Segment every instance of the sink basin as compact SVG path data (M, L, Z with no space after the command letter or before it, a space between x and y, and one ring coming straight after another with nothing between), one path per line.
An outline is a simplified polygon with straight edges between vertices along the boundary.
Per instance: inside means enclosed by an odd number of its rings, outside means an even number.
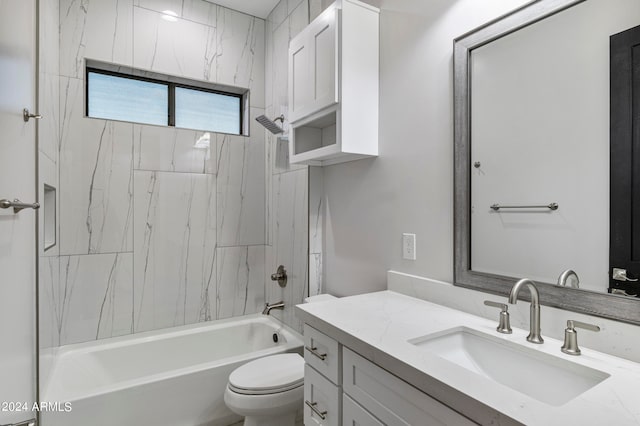
M561 406L608 378L609 374L514 343L465 327L459 327L441 332L409 340L408 342L422 350L433 354L459 366L549 405Z

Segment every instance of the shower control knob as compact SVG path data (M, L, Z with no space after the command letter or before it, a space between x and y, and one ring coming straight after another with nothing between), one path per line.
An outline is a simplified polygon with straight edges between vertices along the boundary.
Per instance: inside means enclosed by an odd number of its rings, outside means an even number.
M287 283L287 275L285 267L282 265L280 265L277 270L275 274L271 274L271 280L273 281L277 281L280 287L285 287Z

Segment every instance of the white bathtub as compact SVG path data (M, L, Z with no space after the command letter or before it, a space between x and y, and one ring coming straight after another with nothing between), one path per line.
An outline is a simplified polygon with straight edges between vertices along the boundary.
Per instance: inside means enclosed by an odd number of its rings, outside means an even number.
M271 318L259 314L208 323L204 323L61 347L52 361L48 382L41 391L41 400L49 402L70 402L72 410L68 412L42 412L42 426L125 426L132 425L175 426L228 425L241 419L226 408L222 397L229 375L234 369L252 359L281 352L300 352L303 344L300 335ZM274 333L278 334L278 344L273 341Z

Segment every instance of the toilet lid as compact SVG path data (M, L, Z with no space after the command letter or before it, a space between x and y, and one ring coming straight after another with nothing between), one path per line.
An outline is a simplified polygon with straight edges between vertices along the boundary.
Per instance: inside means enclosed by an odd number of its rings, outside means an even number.
M248 394L260 394L281 392L302 386L304 378L304 359L298 354L294 353L292 354L281 354L264 357L250 362L238 368L232 372L229 378L229 385L231 389L239 393Z

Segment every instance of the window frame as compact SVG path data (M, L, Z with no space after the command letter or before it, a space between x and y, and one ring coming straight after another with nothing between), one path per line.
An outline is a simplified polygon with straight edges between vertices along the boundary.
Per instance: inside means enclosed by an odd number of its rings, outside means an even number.
M167 90L167 124L163 126L177 128L181 128L175 126L176 111L175 106L175 89L180 88L238 98L239 104L239 118L238 127L239 133L216 132L212 130L183 128L189 130L207 131L217 133L241 136L249 136L248 126L245 127L245 110L247 103L248 89L228 88L235 91L227 91L211 87L212 86L221 86L214 83L207 83L203 82L199 85L197 81L182 78L167 76L158 73L132 69L133 68L125 67L133 72L129 73L108 69L112 67L123 68L118 66L105 64L101 66L93 61L85 65L85 96L84 109L86 118L102 119L106 118L94 117L90 116L89 105L89 73L99 74L134 80L142 81L166 86ZM147 125L155 125L131 121L126 121L129 122ZM150 74L154 77L149 77L141 74Z

